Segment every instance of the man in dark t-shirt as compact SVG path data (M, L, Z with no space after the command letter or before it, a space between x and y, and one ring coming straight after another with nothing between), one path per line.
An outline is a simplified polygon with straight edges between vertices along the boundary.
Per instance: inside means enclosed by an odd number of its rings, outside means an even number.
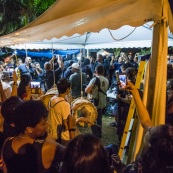
M45 72L44 73L43 77L45 85L45 91L46 91L52 88L52 87L54 83L56 84L61 77L61 75L64 65L63 66L63 61L59 58L58 57L57 61L59 65L59 67L57 69L53 70L53 65L52 61L46 62L44 65ZM54 56L53 61L55 58ZM55 78L55 82L54 80Z

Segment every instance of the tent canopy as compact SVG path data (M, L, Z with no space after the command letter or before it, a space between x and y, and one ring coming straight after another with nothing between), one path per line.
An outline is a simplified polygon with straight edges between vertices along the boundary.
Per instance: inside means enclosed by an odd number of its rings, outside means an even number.
M46 40L46 39L40 42L33 42L25 44L10 46L13 49L52 49L50 48L59 49L70 49L83 48L88 49L109 48L120 48L147 47L151 47L151 45L153 30L153 29L149 27L151 26L153 22L148 22L142 26L136 27L127 26L123 26L120 28L116 30L103 29L97 33L87 32L83 35L75 34L74 35L70 37L64 36L58 39L54 38L50 40ZM169 46L173 45L173 36L169 32L168 39L168 46Z
M18 44L28 43L30 42L41 41L45 39L60 38L63 36L71 36L76 33L82 35L87 32L98 32L104 28L108 28L114 30L120 28L121 26L128 25L135 27L140 26L150 21L159 22L162 18L162 7L163 5L162 0L120 0L94 0L90 1L80 0L57 0L52 7L47 10L44 14L34 21L27 26L11 34L4 36L0 37L0 43L1 47L6 46ZM164 14L166 19L167 21L168 19L170 31L173 32L173 18L168 1L164 0L165 5L168 13Z

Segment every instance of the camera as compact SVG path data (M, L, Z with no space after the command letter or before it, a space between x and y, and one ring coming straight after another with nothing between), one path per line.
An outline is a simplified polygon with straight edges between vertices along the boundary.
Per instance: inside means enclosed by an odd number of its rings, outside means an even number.
M30 86L31 88L31 94L40 94L41 91L40 82L31 82Z
M117 77L117 81L119 84L119 88L125 88L127 84L127 77L125 73L118 73L116 77Z

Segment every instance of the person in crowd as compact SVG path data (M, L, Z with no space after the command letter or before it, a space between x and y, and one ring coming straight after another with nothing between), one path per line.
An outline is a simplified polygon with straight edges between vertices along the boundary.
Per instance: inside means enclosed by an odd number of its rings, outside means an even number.
M41 68L39 63L37 61L36 63L35 61L34 66L33 81L35 82L39 82L42 90L45 91L44 86L43 78L44 72L42 68Z
M69 78L73 73L72 68L72 64L75 62L73 61L69 61L69 66L64 73L64 78L69 79Z
M126 73L126 69L129 67L132 67L133 68L129 62L125 63L123 63L120 68L122 73Z
M14 114L14 121L15 127L19 133L19 136L9 138L5 141L4 146L2 152L3 159L8 173L48 173L57 173L59 164L63 160L63 156L66 148L52 140L44 139L40 139L46 133L48 112L46 108L42 102L37 100L37 101L30 100L22 103L15 109Z
M91 79L92 79L93 75L91 70L89 66L90 65L84 65L83 71L86 75L87 83L88 84Z
M30 84L32 79L31 75L27 73L26 73L22 75L21 74L20 80L19 87L18 85L17 91L17 95L23 100L30 100L31 98Z
M64 63L64 67L62 73L61 78L67 78L65 76L65 72L66 72L70 65L69 61L65 60Z
M121 73L121 67L123 63L123 57L121 55L118 59L118 62L115 62L114 65L115 72L117 72Z
M84 89L83 89L84 87L87 83L86 74L84 73L83 72L81 77L81 74L80 67L78 63L73 63L72 66L72 70L73 74L69 77L69 80L71 84L71 88L72 98L75 99L79 97L81 97L81 90L84 94Z
M2 61L0 61L0 72L4 71L4 62Z
M12 88L10 84L11 81L9 72L5 71L4 70L1 78L2 82L2 85L6 98L9 98L11 96Z
M69 142L66 152L64 156L63 164L61 169L61 173L107 173L111 173L111 171L109 163L107 154L99 139L89 134L81 134L83 135L79 135Z
M18 66L18 70L17 75L18 75L18 79L20 79L20 76L27 73L28 75L28 73L32 76L33 76L34 70L33 66L32 65L31 57L26 57L25 59L25 63Z
M13 114L16 107L22 103L24 102L17 96L11 96L11 97L7 99L2 103L1 112L3 119L4 117L3 127L3 131L4 139L6 139L8 137L17 136L18 134L17 129L16 131L13 118Z
M173 67L171 63L168 63L167 66L167 80L168 80L173 78Z
M136 159L135 162L128 165L125 170L124 173L140 173L138 172L147 173L171 173L172 171L173 155L173 126L169 125L160 125L154 126L152 122L151 121L150 116L141 99L137 88L130 82L129 81L125 89L132 93L136 106L139 119L140 122L145 131L143 148L141 152Z
M118 123L117 121L117 132L119 139L120 142L121 140L121 139L124 129L128 113L131 101L131 94L127 91L120 88L119 91L118 95L117 96L118 101L119 113L117 119ZM131 81L134 85L135 84L136 78L136 70L134 68L130 67L129 67L125 70L126 78L127 76L127 81Z
M39 63L37 62L35 62L34 65L35 66L33 76L33 81L42 82L43 73L43 69L41 68Z
M173 126L173 97L171 97L168 101L166 107L166 116L165 119L166 117L165 122L167 124L169 124Z
M70 139L70 136L68 124L68 116L71 114L70 109L70 104L66 101L66 97L70 92L71 88L71 84L67 79L63 78L58 81L57 86L58 92L58 96L56 96L52 97L49 103L48 110L49 108L48 124L49 122L48 131L58 142L59 142L64 145L67 145ZM58 128L58 132L57 130Z
M53 87L53 85L57 83L60 78L61 73L62 75L62 71L64 67L64 66L63 62L60 56L55 57L55 55L50 62L46 62L44 65L45 73L44 71L43 79L45 83L45 91L47 91ZM58 62L59 66L57 69L53 70L54 68L54 63L51 62L54 62L56 60Z
M104 61L105 59L106 58L101 55L103 54L98 54L97 57L97 66L102 65L104 68L104 76L107 77L108 75L109 64L107 67L107 63Z
M132 66L133 68L138 69L139 65L138 56L134 56Z
M100 65L96 67L96 75L97 76L90 81L88 85L85 89L85 92L88 93L92 93L94 98L98 98L98 104L96 105L98 114L96 122L101 128L97 128L99 129L96 131L95 130L92 132L96 133L94 135L100 138L101 138L102 134L102 120L103 111L106 106L106 93L108 89L109 83L108 79L103 76L104 72L104 67L101 65ZM100 87L97 85L96 84L96 77L97 77L99 79Z
M112 56L107 58L111 59L109 61L110 65L109 63L109 73L108 71L109 75L108 74L109 77L109 86L111 86L113 82L115 70L114 67L114 63L116 62L116 58L113 54Z
M90 65L89 65L92 72L93 75L95 73L95 69L97 65L96 58L95 56L91 56L90 59Z
M22 59L20 58L18 58L16 63L17 67L14 69L16 73L19 78L18 79L18 84L20 81L20 70L19 72L18 68L22 63L23 65Z
M166 111L166 115L165 119L166 117L165 121L167 125L168 124L173 125L173 79L169 79L167 82L167 96Z
M173 57L172 53L169 57L169 63L172 64L173 64Z

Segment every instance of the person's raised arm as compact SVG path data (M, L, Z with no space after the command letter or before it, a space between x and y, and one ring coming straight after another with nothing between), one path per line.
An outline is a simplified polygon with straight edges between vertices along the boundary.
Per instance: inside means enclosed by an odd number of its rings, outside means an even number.
M153 125L150 118L149 114L141 99L137 88L130 82L128 82L126 87L125 89L131 92L133 96L135 102L138 115L140 122L143 128L146 129L149 127L152 127Z
M0 89L1 101L2 103L7 99L3 89L3 87L0 79Z
M11 96L17 96L17 86L18 88L17 79L18 79L16 73L15 69L13 72L13 78L12 91Z
M64 65L63 61L60 55L58 55L58 57L57 61L59 65L59 66L61 69L62 71L64 67Z

